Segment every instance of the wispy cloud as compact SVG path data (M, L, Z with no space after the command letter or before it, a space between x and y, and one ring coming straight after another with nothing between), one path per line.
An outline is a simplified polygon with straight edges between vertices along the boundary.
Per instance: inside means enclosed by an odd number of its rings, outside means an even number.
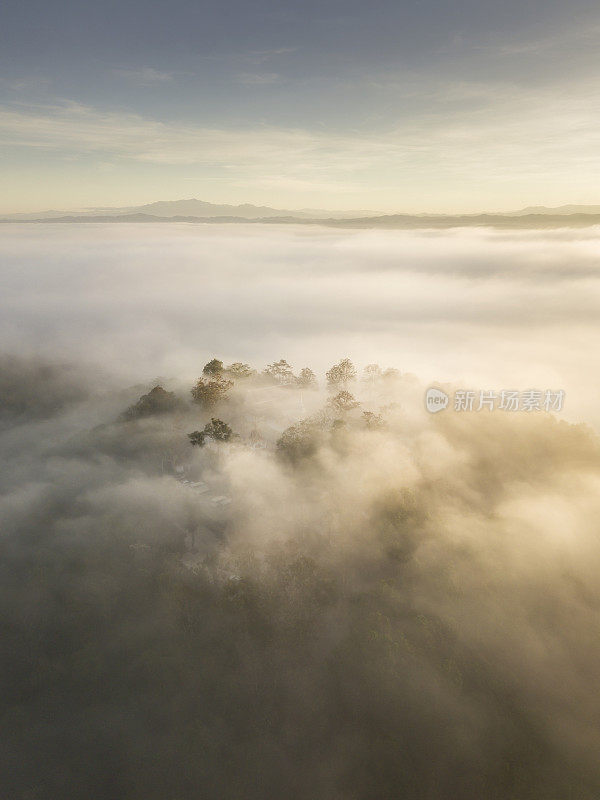
M42 90L50 86L52 82L51 79L46 76L35 75L12 79L0 78L0 87L4 87L16 92Z
M571 55L578 55L581 50L586 50L591 47L596 53L600 26L598 19L587 20L583 23L579 20L564 28L552 31L540 36L528 36L520 32L515 33L512 37L473 45L472 50L483 52L488 56L495 57L530 56L534 57L549 53L554 53L565 50Z
M280 82L281 78L277 73L255 73L244 72L236 74L235 78L238 82L246 85L263 86L269 86Z
M103 111L76 103L63 104L0 107L0 141L9 146L64 150L70 153L112 153L123 158L166 164L218 163L225 167L233 168L250 164L270 164L272 168L291 164L291 157L304 167L334 165L342 159L346 167L349 156L357 164L369 154L369 139L315 133L302 129L267 127L239 129L212 128L190 124L181 125L154 120L135 114Z
M600 168L600 90L595 85L565 85L560 92L521 90L508 84L452 83L429 87L426 102L407 107L394 123L381 124L378 130L339 131L328 129L273 126L213 127L191 122L162 121L131 113L109 111L74 103L37 104L23 103L0 106L0 144L6 147L52 151L62 158L89 156L113 163L138 162L168 166L188 165L219 172L230 183L272 189L330 192L335 201L341 191L362 193L351 201L371 206L373 194L398 198L401 188L410 209L425 202L431 209L431 197L443 207L450 203L456 209L455 197L481 197L471 207L489 206L491 184L501 194L511 195L506 207L515 205L515 195L530 203L538 188L544 190L543 202L560 204L575 185L591 197L595 176Z
M245 59L257 63L262 63L276 57L281 56L288 55L298 50L298 47L282 47L273 49L257 50L251 51L245 55Z
M174 75L174 72L168 72L160 71L150 67L144 67L137 69L113 69L112 73L116 76L136 86L152 86L161 85L172 80Z

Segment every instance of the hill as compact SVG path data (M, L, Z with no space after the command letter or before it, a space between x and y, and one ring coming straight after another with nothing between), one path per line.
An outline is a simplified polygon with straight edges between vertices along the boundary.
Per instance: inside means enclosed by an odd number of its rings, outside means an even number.
M557 207L535 206L527 207L518 211L507 214L510 216L521 216L535 214L558 216L578 214L600 214L600 205L564 205Z
M334 217L341 218L373 216L373 212L363 210L351 211L337 211L317 209L287 210L277 209L266 206L258 206L246 203L239 205L216 204L192 198L172 201L159 201L140 206L120 207L98 207L69 211L60 211L52 210L41 212L6 214L2 219L16 221L36 221L44 219L54 219L61 220L66 217L89 218L110 216L115 217L143 214L161 218L190 217L204 218L231 217L249 220L291 216L302 219L316 219Z
M0 223L142 223L239 224L318 225L343 228L387 229L438 229L488 227L499 229L524 230L591 227L600 224L600 214L536 214L508 215L490 214L449 216L443 215L387 215L375 217L341 218L305 218L289 215L248 218L240 216L217 216L203 217L178 215L174 216L160 216L138 212L119 214L72 215L53 218L21 219L1 218Z

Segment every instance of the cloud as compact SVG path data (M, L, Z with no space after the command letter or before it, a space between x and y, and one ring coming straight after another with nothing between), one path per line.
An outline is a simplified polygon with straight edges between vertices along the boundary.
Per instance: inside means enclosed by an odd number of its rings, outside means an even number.
M551 187L552 201L561 202L574 184L580 193L592 193L594 168L598 161L600 130L596 113L598 88L589 84L564 88L564 93L522 90L508 84L491 85L477 80L432 85L406 98L407 109L378 129L337 130L263 125L250 127L214 127L188 122L161 121L136 114L103 110L75 103L47 105L5 105L0 108L0 140L5 147L40 149L70 158L84 156L170 166L193 165L235 175L236 181L251 182L259 189L262 179L275 174L288 181L314 182L315 186L328 185L332 197L343 184L347 193L357 186L364 199L353 197L353 202L368 206L371 195L397 205L399 182L413 199L407 206L422 205L435 189L436 202L447 206L455 195L458 181L474 206L492 193L507 205L515 205L515 196L547 197ZM249 73L245 79L257 85L268 85L272 74Z
M280 76L276 73L252 73L244 72L236 74L235 78L238 82L246 85L265 86L273 85L280 82L281 80Z
M134 85L144 87L157 86L172 81L174 76L173 72L160 71L150 67L145 67L137 69L112 69L114 75Z
M599 680L600 450L596 431L542 414L425 412L424 387L410 372L467 388L565 388L568 414L599 426L597 394L597 231L516 232L474 231L370 231L248 225L13 225L3 226L0 337L9 355L0 361L0 450L0 615L4 621L2 791L6 797L196 799L412 798L478 800L578 798L596 800L600 792ZM191 384L212 357L247 361L259 369L281 357L316 370L322 389L313 392L244 383L213 412L189 404ZM401 377L351 384L361 407L333 424L323 372L346 354L360 367L374 361L401 369ZM122 423L119 415L159 382L182 399L176 412ZM230 424L242 440L216 449L192 448L185 434L203 428L213 413ZM272 448L284 429L306 416L313 448L299 461ZM384 415L385 427L370 431L361 421L362 410ZM260 435L264 448L248 447ZM227 509L212 500L228 496Z
M46 76L33 75L25 77L13 79L0 78L0 85L17 92L30 92L38 90L46 90L53 83L52 79Z
M86 379L80 370L74 370L71 364L50 363L38 358L22 358L0 354L0 419L2 423L34 419L43 419L51 417L68 405L79 402L87 398ZM40 386L44 387L43 393L38 390Z
M116 414L134 398L136 389L93 392L82 404L58 406L50 417L21 420L0 435L4 457L0 471L1 563L0 609L5 620L3 690L7 720L0 760L7 796L65 796L98 798L126 797L130 786L145 800L208 798L313 797L332 800L351 790L353 798L421 797L424 785L431 800L504 800L507 792L537 800L570 795L593 800L600 790L597 754L599 745L598 606L600 453L597 439L585 429L544 418L447 414L427 417L421 406L421 386L400 380L392 389L355 387L365 408L397 400L402 408L385 411L386 429L368 432L356 420L326 433L314 456L293 467L274 452L234 446L208 452L189 447L184 434L203 414L194 408L179 416L116 424ZM296 392L281 389L260 407L249 390L218 410L246 437L252 425L265 432L299 409ZM207 484L208 498L227 493L232 502L226 513L178 480L175 464ZM22 395L35 391L29 362L24 364ZM19 366L13 361L13 386L18 387Z
M379 231L252 225L61 225L4 225L0 258L6 264L19 263L19 270L5 272L0 303L0 335L6 347L25 354L33 352L50 357L56 350L72 361L86 360L94 370L109 362L112 371L138 381L157 374L193 376L199 361L218 349L226 359L270 361L283 356L298 367L309 345L315 368L323 370L345 350L358 362L372 361L372 355L430 380L461 380L478 388L564 388L567 392L566 410L571 419L599 421L595 372L580 341L599 349L596 308L600 291L597 270L597 231L511 232L482 231ZM110 287L119 284L118 300Z
M242 56L246 60L255 63L263 63L273 58L288 55L299 50L299 47L282 47L270 49L250 51Z
M600 29L597 17L582 22L578 20L559 29L555 29L542 36L533 37L524 35L522 31L518 31L509 39L499 42L498 37L484 44L473 45L473 49L481 52L490 57L511 58L522 56L540 57L549 54L560 57L561 61L570 55L580 56L586 51L594 51Z
M104 112L75 103L54 106L39 106L28 111L5 108L0 111L0 134L7 143L38 148L63 148L66 144L72 152L111 152L124 158L168 164L203 163L217 161L226 164L262 161L274 157L278 162L289 149L302 150L315 148L316 139L305 131L272 129L236 130L215 129L192 125L175 125L145 118L140 115Z

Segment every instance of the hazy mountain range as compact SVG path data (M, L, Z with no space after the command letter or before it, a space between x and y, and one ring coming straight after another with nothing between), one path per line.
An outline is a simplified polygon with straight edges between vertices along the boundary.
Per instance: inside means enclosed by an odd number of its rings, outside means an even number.
M60 211L52 210L37 212L3 215L3 219L20 220L54 219L66 216L70 217L123 216L142 214L160 218L187 217L213 218L218 217L233 217L245 219L261 219L275 217L289 217L317 219L330 217L341 218L370 216L375 214L367 210L345 211L337 211L317 209L284 210L249 204L234 205L222 204L215 204L193 198L173 201L159 201L140 206L120 207L96 207L75 211Z
M532 214L570 215L577 214L600 214L600 205L564 205L558 207L550 208L543 206L531 206L515 212L511 212L510 216L520 216Z
M229 223L268 222L272 224L322 224L339 227L397 228L404 229L427 228L472 227L483 226L505 228L528 228L583 227L600 224L600 205L566 205L554 208L534 206L512 212L451 215L439 214L393 214L383 215L363 210L341 212L313 209L286 210L248 204L235 205L215 204L196 199L160 201L140 206L112 208L101 207L69 212L52 210L44 212L5 215L0 222L37 222L50 221L67 223L86 222L146 222Z

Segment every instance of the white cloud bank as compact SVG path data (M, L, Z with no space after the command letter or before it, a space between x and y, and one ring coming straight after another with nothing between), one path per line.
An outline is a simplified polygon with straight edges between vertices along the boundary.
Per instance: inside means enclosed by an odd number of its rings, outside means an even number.
M469 389L566 389L566 411L570 418L599 421L597 376L600 335L597 318L600 284L597 268L598 231L501 233L483 230L442 232L357 231L249 225L4 225L0 253L4 291L0 303L0 333L6 350L86 361L136 379L163 374L193 377L209 357L249 361L259 367L282 356L298 367L307 363L320 372L346 354L361 365L375 361L417 374L423 381L453 381Z

